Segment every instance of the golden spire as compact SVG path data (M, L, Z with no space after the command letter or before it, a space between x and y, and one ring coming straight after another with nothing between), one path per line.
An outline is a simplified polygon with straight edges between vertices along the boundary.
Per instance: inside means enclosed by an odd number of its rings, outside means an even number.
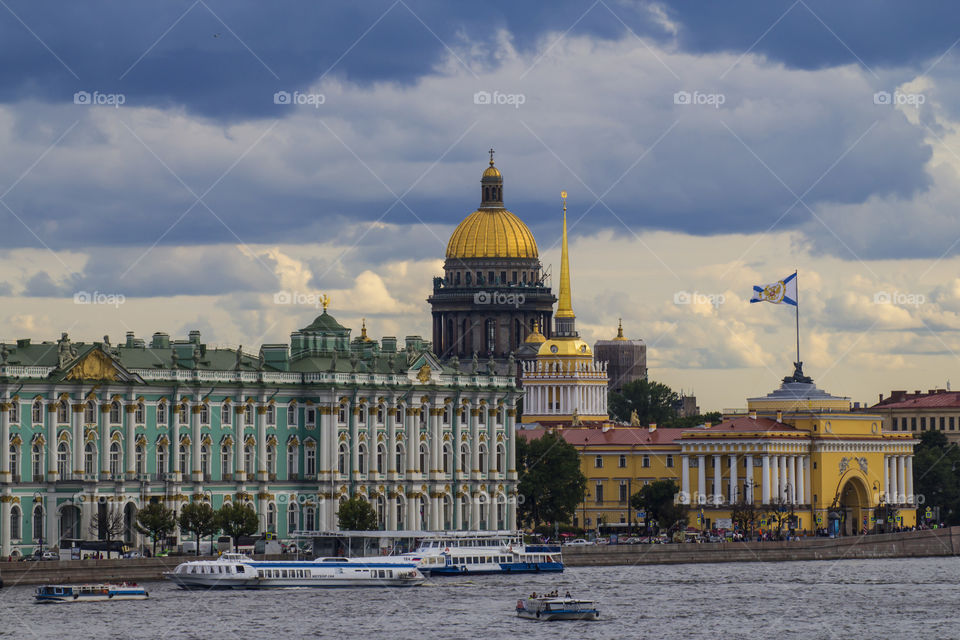
M323 312L326 313L328 305L329 305L329 297L325 294L323 294L320 299L323 308Z
M562 191L561 195L563 202L563 221L562 244L560 286L557 311L554 317L561 318L575 318L571 302L570 279L569 273L567 231L566 214L566 199L567 195L566 191Z
M362 323L361 338L364 342L368 342L372 340L367 336L367 332L365 322L365 318L362 318Z
M622 322L622 318L618 318L618 331L617 336L613 339L623 341L627 340L623 334Z

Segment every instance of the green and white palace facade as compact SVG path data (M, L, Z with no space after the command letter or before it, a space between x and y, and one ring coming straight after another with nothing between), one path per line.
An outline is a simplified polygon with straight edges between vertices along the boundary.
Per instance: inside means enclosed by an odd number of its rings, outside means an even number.
M515 416L519 394L512 371L492 362L462 369L456 361L441 363L420 336L408 336L399 348L395 338L354 337L325 310L308 326L291 334L290 344L264 344L257 354L205 345L197 331L178 341L156 332L148 342L129 333L122 344L72 342L65 333L57 341L34 343L26 339L0 346L0 439L9 445L0 449L0 552L4 556L32 553L41 544L48 549L66 538L96 538L89 528L97 513L123 513L127 541L140 542L133 526L137 511L154 500L176 510L191 501L205 501L216 509L226 503L252 504L259 516L261 532L273 531L282 539L299 530L336 530L339 501L361 495L375 507L382 529L514 529L516 525Z

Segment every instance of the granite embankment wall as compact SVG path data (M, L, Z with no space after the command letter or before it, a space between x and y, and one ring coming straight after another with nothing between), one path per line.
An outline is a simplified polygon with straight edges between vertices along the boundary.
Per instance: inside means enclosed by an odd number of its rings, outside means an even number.
M87 560L20 562L0 562L0 574L4 587L62 582L67 583L115 581L132 581L141 582L162 579L163 572L172 570L182 561L197 559L193 556L188 557L170 557L135 559Z
M606 545L563 548L563 556L566 566L634 565L651 564L741 562L761 562L947 556L959 555L960 551L960 526L934 530L896 533L834 539L824 538L803 539L798 541L660 544L648 545Z

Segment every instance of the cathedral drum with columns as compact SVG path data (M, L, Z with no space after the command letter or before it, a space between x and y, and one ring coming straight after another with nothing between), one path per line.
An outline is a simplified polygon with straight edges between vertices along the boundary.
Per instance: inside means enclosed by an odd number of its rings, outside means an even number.
M209 348L195 331L187 339L171 341L166 333L156 333L148 343L130 333L123 344L72 342L65 333L58 342L33 343L27 338L0 347L0 468L0 555L27 554L57 546L69 539L102 539L105 533L90 523L107 521L106 514L118 514L124 526L110 537L140 543L134 525L137 512L150 502L159 502L176 511L191 501L206 502L216 509L227 503L251 504L259 516L261 530L285 538L297 530L336 530L338 504L350 496L362 496L375 508L381 530L499 530L516 528L515 415L519 392L512 372L493 364L467 375L440 362L420 336L409 336L400 350L394 337L373 341L365 333L351 340L350 331L326 312L307 326L291 335L290 344L265 344L255 356L236 349Z

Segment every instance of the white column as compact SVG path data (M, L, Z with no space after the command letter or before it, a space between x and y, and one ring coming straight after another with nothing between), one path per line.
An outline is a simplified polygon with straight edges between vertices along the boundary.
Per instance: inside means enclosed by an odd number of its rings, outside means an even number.
M192 440L191 445L192 450L191 459L191 464L192 478L194 482L202 482L203 478L201 464L201 437L200 414L203 408L198 399L191 408L191 436ZM265 517L265 505L260 514L262 524Z
M80 476L81 478L85 470L84 459L83 460L85 446L83 429L82 425L83 409L83 404L69 404L67 405L71 412L73 456L73 469L74 477ZM98 471L95 467L94 472ZM64 402L70 402L65 399Z
M691 504L690 498L691 492L690 493L689 470L689 456L685 455L681 455L681 491L683 499L686 501L686 504Z
M47 439L45 447L47 460L47 469L48 471L46 480L51 483L59 479L57 459L58 459L58 450L57 430L55 406L47 403L42 404L44 414L43 417L47 430ZM59 532L49 528L50 533L57 536L57 540L59 540ZM52 515L48 514L48 518L52 517L55 525L56 513ZM69 465L66 470L69 474ZM49 511L55 511L55 508Z
M731 454L729 457L730 471L729 486L728 493L729 503L732 504L736 503L738 498L738 473L737 458L736 454Z
M905 476L906 482L905 491L907 495L907 501L910 505L914 503L913 486L913 455L905 456L906 460Z
M394 496L388 493L385 503L385 507L387 511L386 516L386 528L389 530L396 530L397 526L397 498ZM395 451L390 455L395 456Z
M807 501L805 491L805 468L806 456L799 456L797 459L797 491L796 495L798 504L806 504Z
M779 462L780 456L776 455L771 458L771 491L770 496L772 501L776 501L780 496L780 481Z
M897 503L904 503L906 499L905 496L906 492L905 475L905 456L901 455L897 457L897 486L898 484L897 493Z
M3 499L0 503L0 518L2 518L2 525L0 525L0 554L5 558L11 554L11 541L10 518L12 507L10 491L10 486L4 487L4 491Z
M755 478L753 462L753 456L749 454L745 456L745 479L746 483L745 490L745 502L748 504L753 504L755 500L755 495L754 478Z
M479 456L480 445L479 436L479 409L475 408L470 408L470 425L471 429L470 438L471 466L469 470L471 478L479 479L480 475ZM489 445L488 447L488 456L489 454Z
M789 476L790 489L789 494L787 497L791 504L797 504L797 456L791 456L788 458L787 473Z
M762 471L761 475L762 487L762 504L768 504L770 501L771 490L770 481L770 455L762 455Z
M705 488L705 455L698 455L698 489L697 493L698 497L694 504L702 504L705 500L706 493Z
M136 438L135 427L135 418L136 404L125 404L123 413L126 452L125 461L121 471L125 471L128 479L135 479L136 469L135 442Z
M256 463L257 479L262 482L268 481L267 455L266 413L267 411L267 405L258 405L256 409L257 445L257 458ZM199 469L199 460L195 460L193 463L195 469ZM196 419L197 428L196 426L197 433L199 436L199 415ZM265 512L261 517L262 522L265 523ZM263 506L264 512L266 508L266 502L264 501ZM196 450L199 451L199 443Z
M723 498L722 481L722 455L715 455L713 458L715 467L714 468L714 506L721 506Z
M789 485L788 474L789 457L784 455L780 456L780 492L781 498L785 501L789 501L788 483Z
M884 455L883 459L884 483L883 485L885 494L884 502L890 502L890 497L892 493L891 487L890 458L889 456Z

